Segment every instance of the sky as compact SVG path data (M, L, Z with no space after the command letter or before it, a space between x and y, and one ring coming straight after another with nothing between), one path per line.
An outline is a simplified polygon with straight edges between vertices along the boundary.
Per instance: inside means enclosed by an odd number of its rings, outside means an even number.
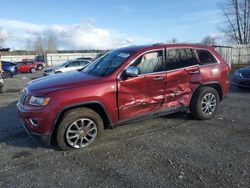
M161 42L169 42L175 39L179 42L200 42L206 36L210 35L215 37L220 36L217 27L222 21L217 4L217 0L122 0L93 0L89 1L79 0L3 0L1 3L0 18L0 38L3 43L2 47L9 47L13 50L25 49L32 48L33 43L39 37L45 38L49 36L55 38L58 49L108 49L131 45L156 43Z

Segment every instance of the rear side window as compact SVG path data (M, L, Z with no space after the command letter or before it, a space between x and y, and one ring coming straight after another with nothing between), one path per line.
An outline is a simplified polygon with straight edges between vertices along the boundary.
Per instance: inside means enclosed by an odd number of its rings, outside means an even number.
M198 64L198 62L195 55L194 51L191 49L171 49L167 50L167 55L166 60L167 66L167 70L172 70L186 67L196 65Z
M140 74L144 74L157 72L164 71L163 58L163 52L162 50L160 51L150 52L145 54L140 57L134 62L132 66L134 66L138 68Z
M80 61L79 64L80 66L84 66L88 64L90 62L86 61Z
M74 61L70 63L65 67L74 67L79 66L79 65L78 61Z
M203 66L203 64L207 64L218 63L215 57L207 50L197 50L197 54L200 62Z

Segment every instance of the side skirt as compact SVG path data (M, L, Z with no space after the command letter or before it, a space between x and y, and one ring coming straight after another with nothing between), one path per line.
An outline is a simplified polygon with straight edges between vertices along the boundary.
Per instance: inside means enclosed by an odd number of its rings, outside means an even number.
M190 106L180 106L176 107L172 107L167 109L160 110L155 112L152 112L141 115L135 117L120 121L116 123L111 125L110 128L115 128L115 127L123 125L137 122L149 119L153 119L152 118L170 114L182 111L186 111L189 107Z

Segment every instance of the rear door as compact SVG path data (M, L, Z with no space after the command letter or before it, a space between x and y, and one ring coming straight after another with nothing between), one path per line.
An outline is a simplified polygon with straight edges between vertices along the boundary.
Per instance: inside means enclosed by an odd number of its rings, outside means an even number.
M196 88L201 82L201 77L198 60L197 61L196 55L193 49L189 48L182 48L174 49L168 48L166 54L166 64L168 72L167 73L166 84L164 98L164 102L162 106L164 108L183 106L188 106L193 92Z
M122 120L134 117L159 110L161 109L161 105L163 101L164 93L164 88L166 80L165 79L165 73L161 71L164 61L164 50L155 50L157 51L152 51L145 53L138 57L135 61L131 66L136 66L139 70L139 77L130 77L125 80L118 80L118 101L119 115L119 119Z

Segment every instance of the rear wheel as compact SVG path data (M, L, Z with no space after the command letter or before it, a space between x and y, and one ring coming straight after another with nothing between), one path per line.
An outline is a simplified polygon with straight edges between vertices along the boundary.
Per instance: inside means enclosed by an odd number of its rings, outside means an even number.
M42 65L38 65L37 68L39 71L43 70L43 66Z
M212 118L216 113L218 109L220 100L218 93L214 88L208 87L200 87L195 93L191 101L190 108L192 115L198 119L203 120Z
M84 148L92 144L99 138L103 130L103 122L101 118L97 113L90 109L86 108L79 108L71 110L65 114L57 130L56 139L58 145L62 150L79 149Z
M36 69L35 68L31 68L30 71L31 73L35 73L36 71Z
M2 74L2 76L4 79L9 78L12 76L11 72L9 71L4 71Z

